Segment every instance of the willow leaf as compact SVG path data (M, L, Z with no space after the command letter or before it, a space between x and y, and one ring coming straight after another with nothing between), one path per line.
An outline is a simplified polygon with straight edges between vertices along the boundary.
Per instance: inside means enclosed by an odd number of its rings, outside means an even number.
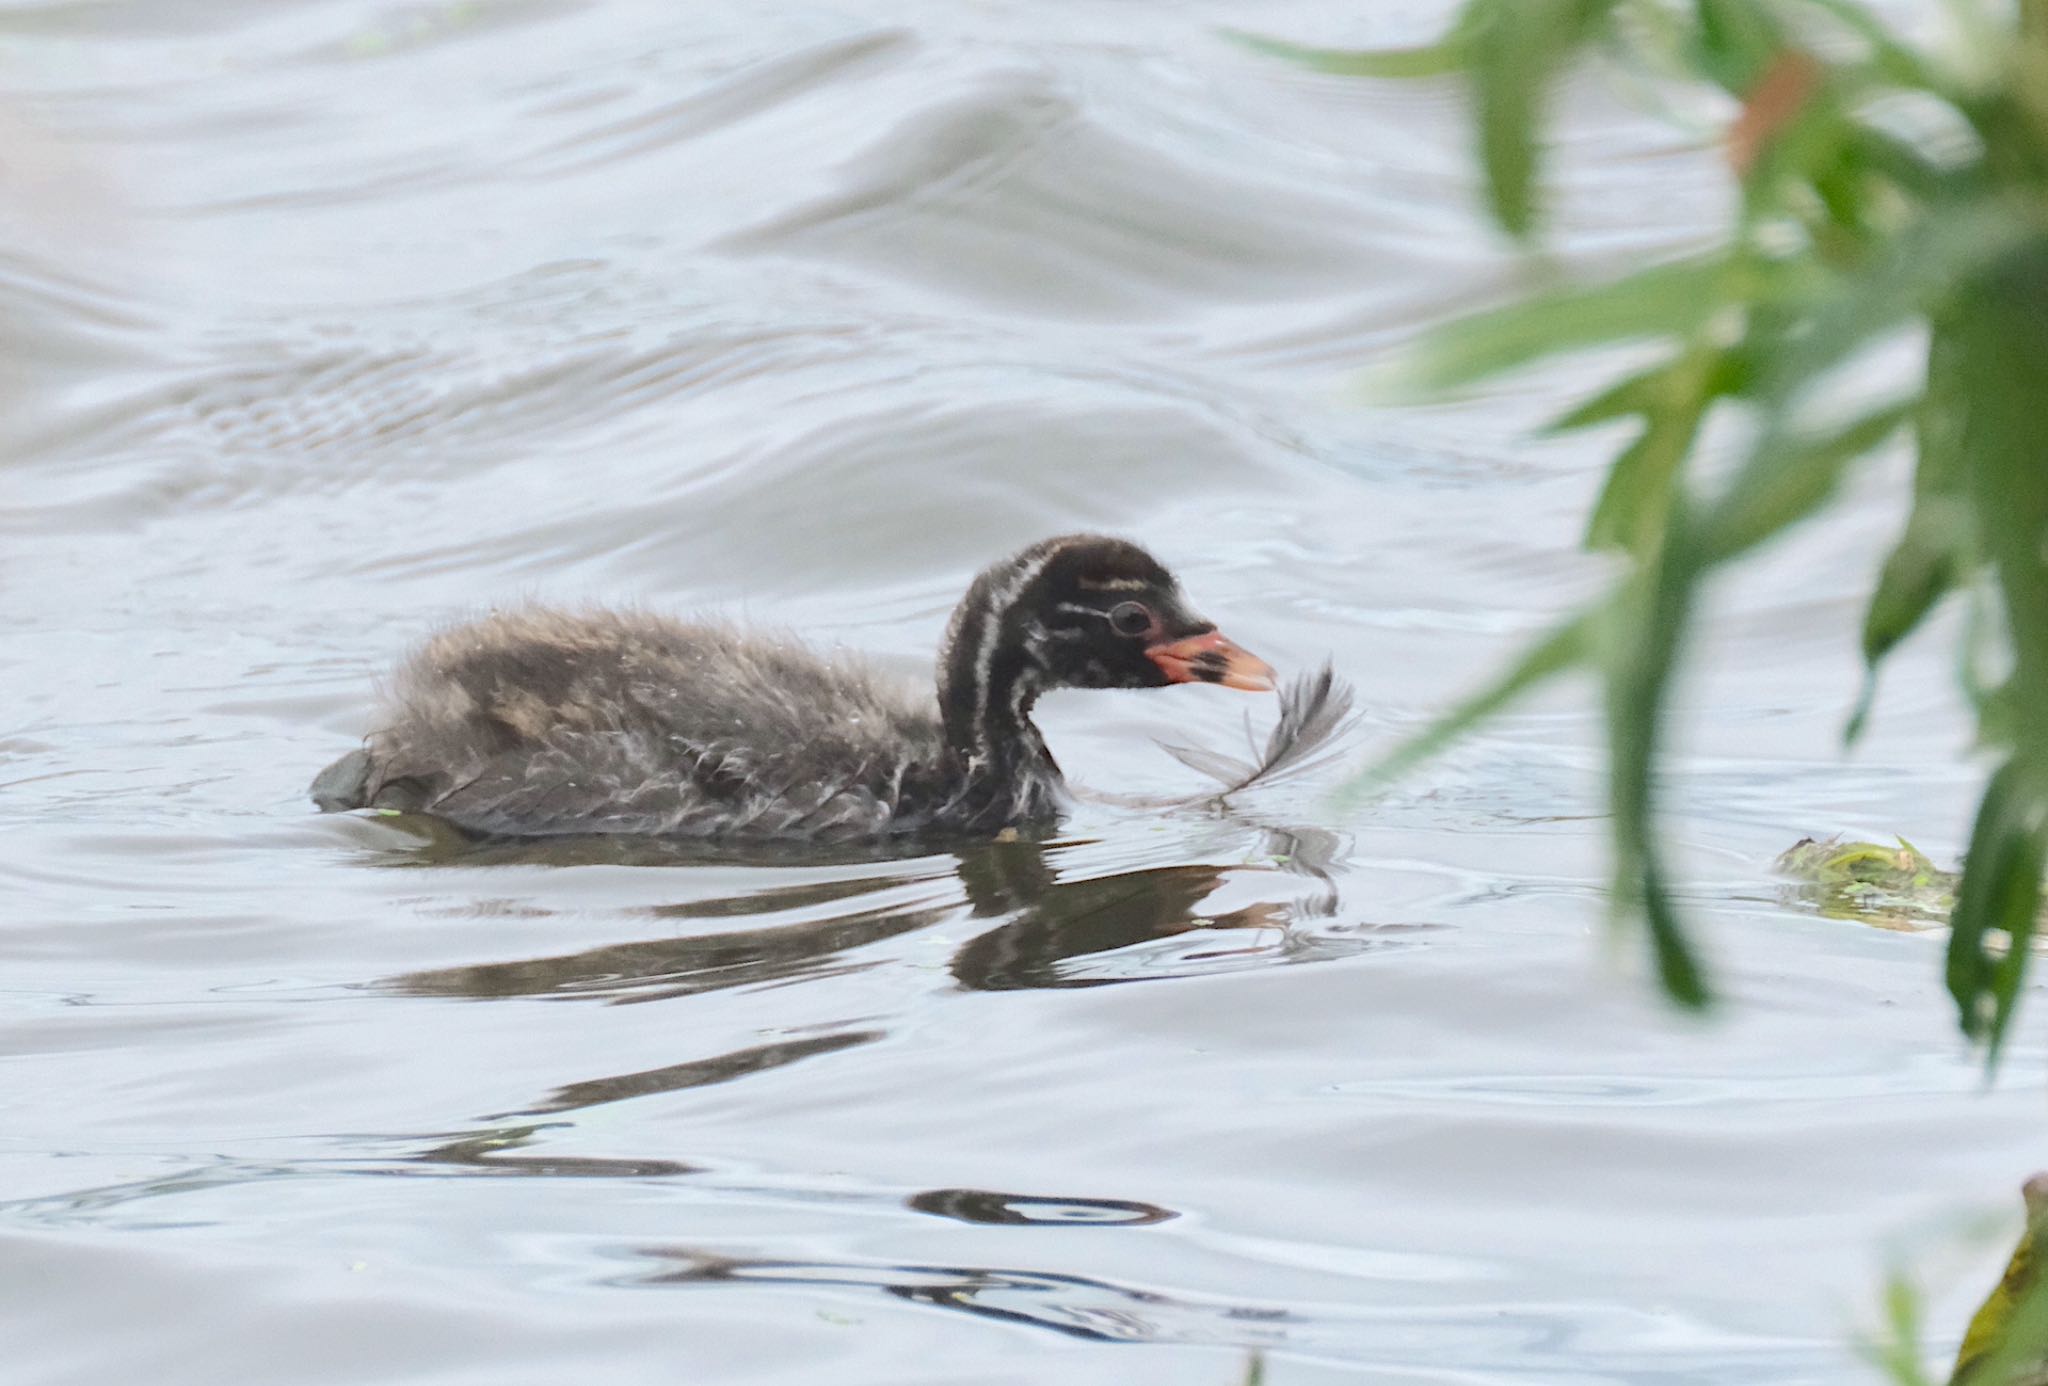
M1966 512L1958 497L1934 495L1919 498L1897 543L1887 556L1864 617L1861 653L1872 670L1917 626L1937 602L1956 586L1968 549L1969 526Z
M1818 438L1767 434L1701 521L1699 546L1704 562L1722 563L1773 537L1820 508L1831 497L1849 464L1875 450L1909 421L1913 409L1909 403L1883 407Z
M1325 73L1387 79L1418 79L1444 76L1464 69L1469 61L1470 35L1464 28L1455 27L1444 38L1433 44L1378 50L1347 50L1301 46L1263 35L1232 29L1222 30L1223 36L1243 47Z
M1623 341L1662 337L1682 338L1696 332L1721 302L1731 267L1719 256L1657 264L1611 282L1552 291L1451 323L1425 339L1413 369L1413 381L1423 392L1439 391L1471 383L1563 351Z
M1663 881L1661 863L1655 854L1641 861L1642 887L1641 905L1660 982L1667 995L1689 1009L1704 1009L1713 998Z
M1649 930L1660 978L1668 994L1683 1006L1703 1008L1711 997L1668 895L1656 827L1654 776L1665 698L1701 570L1684 502L1674 497L1661 552L1634 575L1610 614L1609 639L1605 642L1612 834L1615 852L1614 904L1618 914L1639 910Z
M1468 8L1475 16L1470 63L1477 117L1480 161L1485 174L1490 205L1498 224L1515 237L1526 237L1534 230L1538 157L1549 92L1578 44L1587 35L1595 18L1608 8L1607 0L1474 0Z
M1560 674L1591 662L1597 610L1581 612L1541 637L1495 679L1353 778L1340 792L1342 800L1351 801L1374 788L1385 785L1441 751L1475 725L1495 715L1532 690Z
M2040 372L2048 353L2048 239L2041 238L1985 268L1959 297L1955 316L1942 326L1958 377L1968 383L1957 442L1976 530L1996 577L2013 654L2008 696L2026 714L2012 720L2012 757L1989 786L1959 892L1948 976L1968 1032L1985 1040L1995 1063L2028 965L2048 826L2048 721L2038 714L2048 703L2048 478L2040 456ZM2005 933L2003 952L1994 957L1986 942L1993 930Z
M1739 96L1749 93L1786 48L1783 30L1774 16L1755 0L1697 0L1699 66L1726 90Z
M1895 1271L1887 1277L1884 1296L1887 1329L1883 1338L1863 1345L1862 1355L1889 1375L1896 1386L1935 1386L1921 1365L1921 1311L1918 1290L1906 1276Z
M1953 913L1946 967L1947 986L1958 1007L1964 1034L1989 1044L1995 1056L2024 969L2039 896L2042 864L2037 792L2018 760L2011 760L1993 775L1980 804Z
M1962 410L1961 454L1965 460L1975 526L2005 602L2017 700L2034 712L2048 706L2048 469L2042 461L2042 363L2048 360L2048 238L2003 261L1975 287L1949 330L1955 343L1957 371L1968 381L1967 407ZM2036 714L2022 722L2017 743L2037 783L2048 785L2048 720Z
M1662 540L1673 487L1715 391L1716 357L1712 352L1689 351L1660 373L1647 408L1643 433L1613 461L1584 540L1589 548L1616 548L1647 556Z
M1555 436L1642 414L1654 407L1659 397L1658 386L1669 365L1661 365L1629 375L1542 426L1538 433L1544 436Z
M1913 421L1918 455L1914 475L1914 505L1902 534L1885 559L1864 616L1860 641L1866 669L1862 692L1843 736L1851 744L1859 737L1874 697L1878 670L1883 660L1969 572L1973 547L1961 434L1971 383L1963 373L1964 351L1957 339L1955 313L1936 317L1929 340L1925 387Z
M1893 83L1946 97L1950 95L1949 85L1921 54L1896 37L1870 9L1866 0L1798 0L1801 5L1825 13L1869 46L1871 65L1880 76Z
M1984 197L1953 205L1936 205L1926 210L1917 222L1897 235L1880 260L1841 280L1798 337L1788 341L1764 379L1764 394L1780 406L1854 352L1877 341L1883 334L1923 315L1939 314L1974 277L2043 232L2043 220L2036 210L2010 199Z
M1861 645L1867 668L1872 670L1912 631L1939 599L1955 586L1966 566L1971 542L1962 435L1971 382L1963 373L1968 359L1953 318L1935 322L1929 345L1926 387L1914 418L1918 454L1914 480L1914 505L1902 535L1887 557L1864 619Z
M1968 531L1964 507L1954 497L1923 497L1916 503L1903 533L1886 558L1865 612L1861 635L1865 672L1860 694L1842 735L1846 746L1860 739L1875 697L1878 669L1896 646L1920 624L1935 605L1956 588L1966 565Z

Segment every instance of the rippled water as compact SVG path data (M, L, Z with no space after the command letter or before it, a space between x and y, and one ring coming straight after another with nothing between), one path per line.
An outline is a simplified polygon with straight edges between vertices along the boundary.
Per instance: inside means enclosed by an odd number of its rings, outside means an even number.
M1905 831L1938 857L1959 849L1972 782L1938 638L1909 651L1855 760L1835 748L1855 676L1856 595L1894 518L1877 493L1726 592L1690 698L1671 827L1730 1005L1702 1026L1659 1007L1631 950L1604 947L1598 734L1584 689L1551 696L1354 815L1334 816L1322 782L1269 790L1222 814L1083 808L1062 840L892 861L683 862L604 852L472 853L377 822L313 816L302 786L363 730L374 676L434 624L522 594L719 611L867 649L922 679L946 611L978 565L1046 532L1106 527L1150 544L1227 630L1283 668L1333 655L1361 692L1360 751L1409 729L1600 578L1573 546L1606 440L1534 446L1519 435L1582 371L1435 409L1368 405L1355 386L1429 319L1498 294L1524 273L1475 219L1457 95L1304 75L1229 45L1229 4L677 5L664 0L9 0L0 6L1 662L13 712L0 726L0 1310L11 1382L222 1382L1237 1383L1259 1349L1271 1383L1843 1382L1886 1257L2010 1196L2041 1159L2042 1050L2030 1026L1991 1090L1953 1035L1931 940L1818 918L1782 900L1766 863L1801 833ZM1558 210L1561 259L1594 268L1692 243L1725 197L1712 154L1588 83L1570 93ZM1153 739L1240 737L1243 695L1192 689L1053 699L1048 734L1076 780L1119 793L1194 787ZM1415 39L1443 10L1301 1L1259 8L1260 26L1316 43ZM1952 1338L1997 1254L1984 1246L1932 1286L1935 1334Z

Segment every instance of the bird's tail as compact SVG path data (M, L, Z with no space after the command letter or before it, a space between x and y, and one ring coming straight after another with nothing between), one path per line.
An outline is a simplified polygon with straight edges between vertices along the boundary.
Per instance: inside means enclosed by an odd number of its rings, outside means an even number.
M369 803L368 790L371 768L371 758L367 748L359 747L322 770L309 785L309 795L322 812L339 812L365 807Z

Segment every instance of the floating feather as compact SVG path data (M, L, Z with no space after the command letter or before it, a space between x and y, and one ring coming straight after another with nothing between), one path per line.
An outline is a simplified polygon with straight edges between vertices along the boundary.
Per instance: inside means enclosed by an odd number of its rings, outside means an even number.
M1318 670L1297 676L1279 693L1280 716L1261 748L1247 718L1247 735L1251 759L1242 759L1205 748L1160 742L1163 749L1187 766L1218 781L1222 786L1211 798L1223 798L1252 787L1304 774L1327 763L1337 753L1336 741L1352 722L1354 691L1327 663Z

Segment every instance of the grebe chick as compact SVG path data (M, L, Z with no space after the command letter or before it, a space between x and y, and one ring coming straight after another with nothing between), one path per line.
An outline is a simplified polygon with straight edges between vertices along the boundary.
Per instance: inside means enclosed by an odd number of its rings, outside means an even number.
M1173 575L1141 548L1117 539L1080 534L1042 541L980 573L952 615L940 653L936 701L917 705L860 664L821 657L792 642L646 614L525 609L493 615L432 637L398 669L380 730L315 778L310 793L323 811L374 808L427 813L484 836L627 834L728 841L844 841L925 835L983 835L1048 826L1059 817L1063 777L1029 715L1039 694L1054 688L1145 688L1200 681L1260 692L1274 688L1272 671L1190 610Z

